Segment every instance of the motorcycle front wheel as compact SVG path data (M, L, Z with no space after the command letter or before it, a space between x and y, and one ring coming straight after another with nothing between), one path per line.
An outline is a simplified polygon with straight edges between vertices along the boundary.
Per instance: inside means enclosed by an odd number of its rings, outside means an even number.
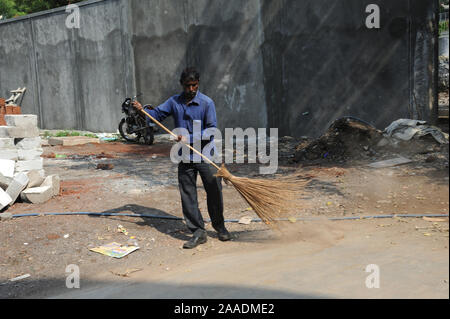
M120 134L126 141L134 143L139 142L141 135L137 133L131 133L129 132L131 128L129 128L125 118L123 119L122 119L119 125L119 130Z

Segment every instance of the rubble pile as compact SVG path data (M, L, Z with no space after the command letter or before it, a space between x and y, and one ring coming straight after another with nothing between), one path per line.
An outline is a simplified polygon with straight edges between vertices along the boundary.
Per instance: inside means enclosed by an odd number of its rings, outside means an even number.
M294 161L297 162L308 160L324 159L345 161L349 159L364 158L373 156L376 152L374 148L383 137L383 133L369 124L357 119L349 117L345 117L335 121L325 133L319 139L304 139L296 148Z
M60 186L59 176L54 175L46 177L43 165L43 158L40 156L43 154L42 143L39 133L36 115L14 115L4 114L5 125L0 125L0 212L12 205L19 199L25 202L37 204L46 202L51 198L59 194Z
M399 154L428 162L434 162L448 166L449 157L448 153L449 145L449 136L438 128L428 124L424 121L405 119L396 120L383 131L377 129L369 124L354 118L349 117L336 120L321 138L304 140L297 145L294 158L295 162L324 159L344 162L348 160L380 159L395 154Z

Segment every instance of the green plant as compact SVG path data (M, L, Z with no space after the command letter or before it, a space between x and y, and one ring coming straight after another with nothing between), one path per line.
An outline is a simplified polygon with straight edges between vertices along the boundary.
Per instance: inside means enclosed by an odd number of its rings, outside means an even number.
M6 17L7 19L22 16L29 14L60 7L66 6L71 3L77 3L83 0L0 0L0 14Z
M82 133L75 131L60 131L54 134L53 135L48 132L46 132L45 131L44 136L49 137L49 136L60 137L68 137L73 136L71 137L82 136L94 138L98 138L97 137L95 134L89 133Z
M439 34L442 34L440 33L447 31L448 33L449 29L449 21L442 21L440 22L439 23Z
M68 136L69 132L65 131L61 131L54 134L56 135L53 136L58 137L64 137Z

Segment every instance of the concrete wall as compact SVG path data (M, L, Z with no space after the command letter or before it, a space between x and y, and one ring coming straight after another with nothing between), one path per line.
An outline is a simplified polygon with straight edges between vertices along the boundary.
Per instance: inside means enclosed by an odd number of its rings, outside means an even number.
M382 129L398 118L422 118L433 121L437 118L436 82L437 40L436 25L433 21L437 10L437 1L406 0L378 1L381 11L381 29L365 28L367 2L357 0L281 0L267 1L147 0L90 0L81 5L81 29L67 29L64 24L67 14L64 10L54 10L48 13L0 23L0 95L8 95L9 90L26 85L28 89L22 107L25 112L40 115L40 127L50 129L83 129L93 131L116 131L121 115L120 106L125 97L142 91L141 102L157 105L181 90L178 81L182 69L189 65L196 65L201 73L201 90L215 100L220 128L231 127L278 127L281 135L301 135L318 136L338 117L351 115L370 122ZM169 118L165 124L172 125Z
M394 120L400 118L412 118L413 109L420 108L424 119L433 120L429 106L434 103L432 96L435 84L430 76L434 73L435 61L433 55L434 49L433 26L429 26L437 1L378 1L381 12L381 29L368 29L365 25L367 4L372 2L341 0L329 1L325 0L305 1L286 0L263 2L263 8L265 42L262 47L264 62L266 100L268 104L269 127L280 127L280 135L318 135L335 119L344 116L355 116L370 122L379 128L384 128ZM422 98L420 106L413 106L412 91ZM418 7L419 2L426 5ZM411 39L418 39L414 44Z
M133 30L133 40L136 70L137 89L144 94L142 99L156 105L165 101L168 97L181 91L179 80L182 69L188 65L195 65L201 73L201 91L215 100L218 119L218 124L221 128L230 127L267 127L267 113L264 92L262 55L260 49L263 39L259 1L217 1L199 0L177 1L146 1L132 0L132 13L134 17ZM170 126L172 121L166 120Z
M47 129L73 129L88 130L96 132L115 131L121 115L121 100L134 91L133 63L128 33L128 7L126 1L89 1L80 7L80 29L66 27L67 12L59 9L48 12L6 22L0 23L0 95L9 97L9 91L18 87L28 87L22 105L22 113L38 114L39 118L39 127Z

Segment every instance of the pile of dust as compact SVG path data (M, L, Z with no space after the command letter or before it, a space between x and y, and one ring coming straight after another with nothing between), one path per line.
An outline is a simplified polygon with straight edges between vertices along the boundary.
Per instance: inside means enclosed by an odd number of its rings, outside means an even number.
M345 237L345 232L342 226L339 225L325 217L318 217L313 220L292 222L278 222L277 230L274 231L274 236L275 242L279 244L296 242L300 241L317 245L324 248L334 246Z

